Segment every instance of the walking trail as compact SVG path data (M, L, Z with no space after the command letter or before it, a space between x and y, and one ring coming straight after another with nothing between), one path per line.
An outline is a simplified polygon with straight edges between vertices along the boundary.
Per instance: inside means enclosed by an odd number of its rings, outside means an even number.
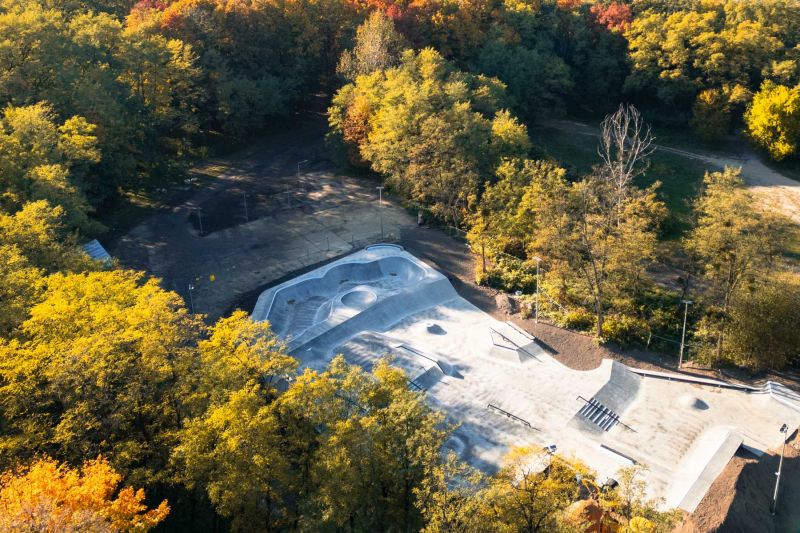
M758 196L765 207L776 210L788 217L795 222L800 224L800 182L791 179L765 165L759 156L753 151L746 149L737 154L718 152L713 153L697 150L690 151L663 145L657 144L655 149L688 158L702 161L720 169L726 167L741 167L742 175L751 191ZM565 120L550 120L543 122L546 126L575 134L599 137L599 129L590 125L578 122Z

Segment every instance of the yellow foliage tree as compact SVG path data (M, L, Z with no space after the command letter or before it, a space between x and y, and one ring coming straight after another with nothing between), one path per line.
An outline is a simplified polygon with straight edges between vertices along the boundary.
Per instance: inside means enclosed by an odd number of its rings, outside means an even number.
M117 488L122 478L103 458L86 462L80 470L61 465L49 458L35 460L30 466L0 473L0 532L36 531L45 533L90 531L95 532L147 532L165 519L170 509L165 499L154 509L149 509L144 502L145 494L143 490L126 487L118 491Z
M774 160L781 160L789 156L797 154L800 141L800 86L791 88L766 80L754 97L751 105L745 114L745 120L748 133L754 142L766 150Z
M137 482L151 482L169 476L164 467L186 408L186 399L194 388L197 359L196 342L202 330L199 319L187 313L178 295L160 289L157 279L145 280L140 273L117 270L84 274L54 274L47 279L45 297L31 309L17 340L0 345L0 412L4 425L0 441L0 459L17 457L22 453L45 452L76 463L88 456L110 455L126 477Z

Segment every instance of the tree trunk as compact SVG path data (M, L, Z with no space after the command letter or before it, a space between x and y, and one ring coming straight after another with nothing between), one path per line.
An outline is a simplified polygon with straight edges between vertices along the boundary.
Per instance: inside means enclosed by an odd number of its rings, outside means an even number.
M595 301L595 309L597 321L596 334L598 338L602 337L602 328L604 321L604 311L601 298L599 294L598 294Z

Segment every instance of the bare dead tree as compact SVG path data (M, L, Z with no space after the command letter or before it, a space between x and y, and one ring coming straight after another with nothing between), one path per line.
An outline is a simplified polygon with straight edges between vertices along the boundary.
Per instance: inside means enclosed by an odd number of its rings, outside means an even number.
M598 154L602 161L598 169L601 176L615 192L615 207L619 206L627 196L627 192L632 181L647 170L649 163L649 157L655 150L650 126L646 124L638 110L632 105L621 104L618 110L614 113L606 116L601 125L600 143L598 147Z

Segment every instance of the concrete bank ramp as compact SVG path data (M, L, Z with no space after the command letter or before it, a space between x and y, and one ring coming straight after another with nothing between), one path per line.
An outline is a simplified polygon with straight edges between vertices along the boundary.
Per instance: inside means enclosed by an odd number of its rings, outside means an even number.
M754 393L769 395L773 400L778 402L799 412L800 412L800 394L779 383L771 381L767 381L763 387Z
M673 477L673 481L668 489L665 503L668 508L678 507L690 513L694 511L701 501L714 481L726 466L743 442L743 437L737 432L719 428L711 428L698 438L691 449L676 468Z
M510 363L519 364L525 363L531 361L537 361L541 362L545 354L542 348L536 343L534 338L526 332L517 327L511 323L507 322L505 323L498 323L496 326L489 329L492 342L492 347L488 354L490 358Z
M629 367L616 361L611 361L611 368L608 381L590 398L579 398L584 403L569 424L583 431L598 435L610 430L620 424L625 425L624 414L628 407L636 400L641 384L641 376L631 371Z

